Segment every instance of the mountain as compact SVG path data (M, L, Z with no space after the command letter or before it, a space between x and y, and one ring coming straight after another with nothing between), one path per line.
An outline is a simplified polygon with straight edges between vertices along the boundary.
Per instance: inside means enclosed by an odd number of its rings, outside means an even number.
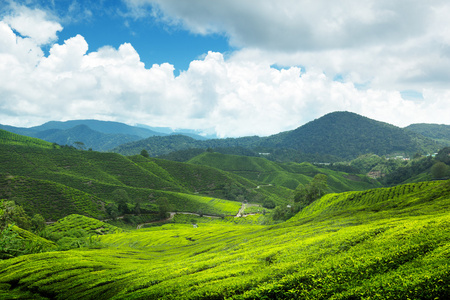
M38 126L27 128L23 128L5 125L0 125L0 128L14 133L42 139L54 143L65 145L74 146L74 142L82 142L87 150L90 148L97 151L108 151L120 145L136 141L153 136L158 136L179 135L188 136L196 140L206 140L207 138L197 134L193 131L186 130L172 131L168 133L159 132L149 129L151 127L132 126L117 122L93 120L73 120L64 122L56 121L52 121Z
M142 124L136 124L136 126L149 129L158 132L164 133L168 135L177 135L179 134L189 136L199 140L212 139L218 138L219 137L215 134L211 134L201 130L183 129L175 129L168 127L154 127Z
M418 124L412 124L404 128L406 129L420 134L424 136L432 139L444 144L448 146L450 146L450 125L436 124L427 124L422 123Z
M4 125L0 125L0 128L11 132L41 139L62 145L74 146L74 142L79 142L83 143L86 150L90 148L97 151L107 151L116 147L122 144L135 141L152 136L159 136L167 134L155 132L145 128L130 126L122 123L106 121L90 120L74 120L63 122L52 121L38 126L27 128L23 128Z
M423 136L386 123L370 119L351 112L335 112L326 115L316 120L310 122L292 131L286 132L271 136L264 140L262 145L268 147L276 147L296 149L303 152L335 155L347 159L354 158L362 154L371 153L378 155L387 155L395 153L406 153L406 155L411 155L417 152L431 152L439 149L439 144L432 140Z
M315 154L319 159L323 158L335 161L336 157L347 160L355 158L362 154L371 153L379 155L400 154L412 155L417 152L428 153L433 153L444 145L424 136L392 125L367 118L351 112L334 112L306 124L294 130L280 133L267 137L251 137L220 139L213 139L205 141L196 141L191 139L172 137L153 137L119 146L112 151L126 155L138 154L142 149L147 149L152 156L164 155L174 151L185 150L191 148L198 148L203 149L212 148L241 147L272 155L272 159L277 160L283 157L292 158L298 155L309 154Z
M166 134L139 127L127 125L122 123L109 121L89 120L71 120L63 122L57 121L51 121L38 126L33 127L29 128L35 131L43 131L53 129L67 130L80 125L84 125L95 131L102 133L111 134L119 134L137 136L141 138L146 138L152 136L162 136L166 135Z
M54 143L62 145L75 145L76 142L81 142L84 144L84 148L90 148L96 151L107 151L116 147L124 143L140 140L142 138L136 135L103 133L93 130L86 125L82 124L65 130L59 129L50 129L39 131L34 134L35 137Z

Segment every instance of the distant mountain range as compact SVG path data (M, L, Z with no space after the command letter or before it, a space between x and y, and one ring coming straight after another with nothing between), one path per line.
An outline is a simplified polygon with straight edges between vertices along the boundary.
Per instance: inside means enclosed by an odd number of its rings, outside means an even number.
M158 132L150 129L137 126L132 126L117 122L93 120L73 120L64 122L56 121L51 121L38 126L27 128L16 127L4 125L0 125L0 129L27 136L39 138L56 144L74 146L75 141L83 143L85 148L100 151L108 151L122 144L131 142L154 136L167 136L172 133ZM206 138L190 133L185 134L195 139L200 139L204 140Z
M275 153L279 153L280 149L284 149L283 155L294 156L300 153L315 154L319 157L330 156L346 159L352 159L362 154L371 153L379 155L400 154L412 155L416 153L432 153L443 147L443 143L418 133L389 124L370 119L351 112L333 112L291 131L284 132L267 137L251 137L220 139L213 139L205 141L201 141L179 136L151 137L119 146L112 151L126 155L138 154L142 149L146 149L152 156L166 155L171 152L195 148L205 149L210 148L242 147L259 153L263 153L269 157Z
M199 131L183 129L177 130L161 127L149 127L144 125L132 126L117 122L92 120L77 120L62 122L52 121L39 126L24 128L0 125L0 129L27 136L34 137L62 145L73 145L82 143L86 149L101 151L110 151L126 155L138 154L144 149L148 151L149 155L155 157L189 149L233 149L239 148L256 155L263 153L268 159L300 161L299 156L318 161L335 161L341 159L352 159L362 154L371 153L379 155L401 154L412 155L416 153L432 153L446 145L450 145L450 125L424 124L415 124L402 128L386 123L370 119L351 112L333 112L291 131L282 132L268 137L260 137L256 136L237 138L211 139L198 135ZM158 129L164 132L159 132L152 129Z

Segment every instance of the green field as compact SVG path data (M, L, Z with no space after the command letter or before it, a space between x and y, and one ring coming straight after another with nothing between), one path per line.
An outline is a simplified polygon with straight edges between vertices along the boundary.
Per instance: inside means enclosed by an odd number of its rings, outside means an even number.
M274 225L235 224L226 219L200 223L195 229L186 219L184 224L173 223L151 228L99 236L100 246L96 249L85 248L26 255L0 262L0 298L19 299L403 299L449 299L450 289L450 181L434 181L373 190L326 195L286 222Z

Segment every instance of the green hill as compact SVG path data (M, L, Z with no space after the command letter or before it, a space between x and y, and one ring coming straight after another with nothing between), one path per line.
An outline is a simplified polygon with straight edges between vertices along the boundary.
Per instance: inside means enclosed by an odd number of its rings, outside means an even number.
M82 151L66 147L62 148L34 139L5 132L0 144L0 196L18 202L31 216L37 209L47 219L55 220L74 213L100 218L107 218L107 209L112 207L118 209L119 202L126 201L128 208L122 206L122 214L139 205L143 211L156 213L158 209L157 201L161 198L167 199L169 208L174 211L199 212L220 215L235 215L240 208L240 204L236 204L233 209L222 210L219 206L208 206L207 202L217 198L242 201L259 202L269 199L276 203L286 203L290 198L289 191L281 190L256 189L257 184L239 176L206 166L199 166L156 159L150 159L140 156L125 157L114 153L104 153L92 151Z
M418 133L424 136L446 145L446 146L450 146L450 125L436 124L427 124L422 123L418 124L412 124L404 128L417 133Z
M11 145L35 146L46 148L50 148L55 147L52 143L48 142L42 140L37 138L33 138L17 134L4 130L0 129L0 144Z
M294 189L300 184L304 185L310 182L314 176L320 173L328 176L328 185L331 192L340 192L354 190L363 190L380 186L378 182L371 180L364 176L335 171L325 168L320 168L308 163L277 163L263 158L243 156L228 155L217 153L205 152L188 161L192 164L206 165L239 175L253 181L266 185L270 184L278 186L282 186L290 189Z
M202 223L197 229L188 224L170 224L161 227L101 236L102 249L84 249L27 255L0 262L0 298L25 299L263 299L449 299L450 267L448 263L450 252L450 181L433 181L406 185L393 188L328 195L315 202L287 222L269 226L251 226L211 223Z
M85 192L54 182L21 176L4 175L0 177L0 199L7 199L14 200L16 204L21 205L30 217L36 213L41 214L46 220L56 220L73 213L82 213L88 216L97 217L104 217L106 213L102 209L102 205L103 201L99 198Z
M123 230L107 223L91 218L85 216L74 214L72 214L60 219L56 222L48 226L47 231L50 233L54 233L56 232L62 234L67 233L68 231L76 229L77 230L82 229L90 234L101 235L122 232Z

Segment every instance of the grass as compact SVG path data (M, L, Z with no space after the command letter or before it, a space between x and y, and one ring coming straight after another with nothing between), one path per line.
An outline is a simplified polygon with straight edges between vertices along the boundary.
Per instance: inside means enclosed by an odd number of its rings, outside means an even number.
M101 236L102 249L84 249L28 255L0 262L0 298L10 294L19 299L33 298L40 299L284 299L447 299L450 295L450 268L449 264L450 250L450 181L412 184L393 188L328 195L314 203L287 222L274 225L255 225L226 223L226 219L200 223L196 229L190 224L167 224L159 227Z

